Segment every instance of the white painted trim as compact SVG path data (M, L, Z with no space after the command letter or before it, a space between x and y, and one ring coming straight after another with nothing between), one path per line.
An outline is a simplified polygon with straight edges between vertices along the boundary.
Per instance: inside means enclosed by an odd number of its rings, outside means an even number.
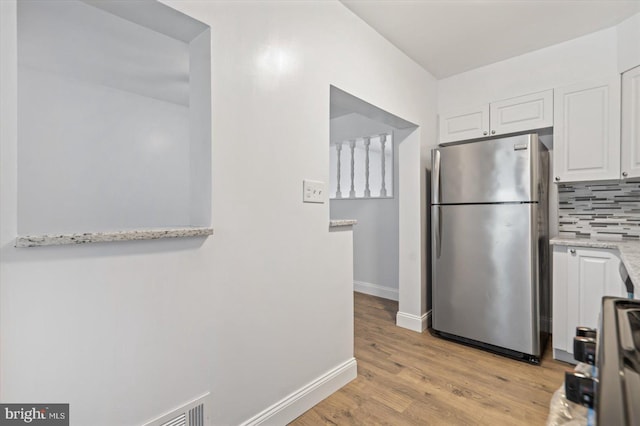
M352 358L314 380L241 424L243 426L287 424L330 395L357 377L357 364L355 358Z
M427 328L427 322L431 315L431 311L430 311L419 316L402 312L398 312L396 318L396 325L400 327L404 328L421 333Z
M195 407L202 404L204 410L203 414L204 424L207 425L211 424L211 412L213 404L211 393L208 392L184 404L179 407L168 412L144 424L143 426L160 426L181 415L185 415L187 424L191 424L189 419L190 415L190 410Z
M399 301L399 292L397 288L389 287L371 283L360 281L354 281L354 291L387 299L395 301Z

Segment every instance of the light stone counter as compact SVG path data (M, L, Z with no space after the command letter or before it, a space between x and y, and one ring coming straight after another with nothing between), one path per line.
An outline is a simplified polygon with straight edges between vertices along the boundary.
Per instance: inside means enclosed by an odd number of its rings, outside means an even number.
M337 220L330 220L329 228L344 227L351 226L357 224L357 220L351 219L341 219Z
M157 239L166 238L178 238L208 236L213 234L213 228L209 227L182 227L178 228L158 228L134 230L103 232L77 233L65 234L53 234L17 236L15 247L29 247L93 243L104 242Z
M577 238L557 237L550 240L551 245L573 246L578 247L596 248L615 249L619 251L621 259L636 289L640 286L640 241L626 241L602 240L583 238Z

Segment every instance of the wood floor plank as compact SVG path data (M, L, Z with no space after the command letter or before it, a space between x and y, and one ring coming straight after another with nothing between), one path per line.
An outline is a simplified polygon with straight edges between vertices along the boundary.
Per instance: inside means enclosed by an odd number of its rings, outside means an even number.
M545 425L551 395L562 383L565 370L570 369L570 365L552 360L549 346L539 366L529 364L435 337L428 333L417 333L395 326L397 302L355 292L354 305L355 356L358 363L358 377L353 381L290 423L294 426L327 425L518 425Z

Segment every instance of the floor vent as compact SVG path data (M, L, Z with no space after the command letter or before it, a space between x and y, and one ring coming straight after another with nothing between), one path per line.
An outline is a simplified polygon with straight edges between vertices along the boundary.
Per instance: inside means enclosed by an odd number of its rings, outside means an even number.
M205 414L206 412L206 401L209 397L210 393L207 393L178 408L155 419L143 425L144 426L205 426L207 417Z

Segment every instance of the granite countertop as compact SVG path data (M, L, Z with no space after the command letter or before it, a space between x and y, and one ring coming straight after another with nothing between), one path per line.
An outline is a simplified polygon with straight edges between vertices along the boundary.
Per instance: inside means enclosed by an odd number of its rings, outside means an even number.
M15 247L30 247L95 243L138 240L162 239L167 238L205 237L213 234L213 228L209 227L177 227L173 228L161 228L100 232L73 233L63 234L49 234L18 236L16 239Z
M577 247L598 248L615 249L619 251L621 259L624 264L631 279L636 287L640 284L640 241L625 241L603 240L584 238L558 237L550 239L550 245L576 246Z
M330 228L341 227L351 226L357 224L357 220L353 219L339 219L337 220L330 220L329 226Z

